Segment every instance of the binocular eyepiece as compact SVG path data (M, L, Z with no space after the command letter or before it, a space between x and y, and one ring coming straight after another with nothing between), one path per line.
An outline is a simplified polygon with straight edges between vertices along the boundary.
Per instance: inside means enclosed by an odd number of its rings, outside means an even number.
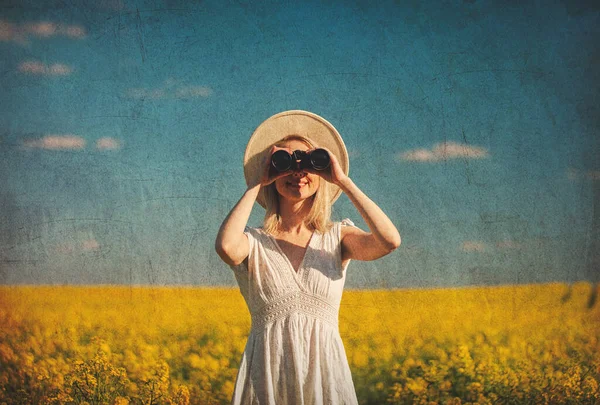
M301 170L306 168L318 170L323 170L330 166L330 158L328 152L324 149L319 148L309 152L297 150L291 154L284 150L279 150L273 153L271 157L271 165L279 172L283 172L289 170Z

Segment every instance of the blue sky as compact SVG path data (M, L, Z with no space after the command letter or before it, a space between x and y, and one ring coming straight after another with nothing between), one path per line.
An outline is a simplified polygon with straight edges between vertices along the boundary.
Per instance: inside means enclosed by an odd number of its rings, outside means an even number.
M0 284L92 284L99 283L236 285L232 272L214 253L214 238L223 219L245 190L241 157L252 131L267 117L288 109L306 109L325 117L339 130L350 153L350 177L394 221L402 236L402 246L383 260L351 263L346 286L355 288L428 287L586 280L594 279L593 263L597 263L599 158L599 8L586 1L509 3L473 0L460 2L304 2L208 2L103 0L91 5L67 5L63 2L7 2L0 12L0 207ZM368 227L345 195L334 204L334 220L349 218L366 231ZM256 203L249 225L259 226L265 211Z

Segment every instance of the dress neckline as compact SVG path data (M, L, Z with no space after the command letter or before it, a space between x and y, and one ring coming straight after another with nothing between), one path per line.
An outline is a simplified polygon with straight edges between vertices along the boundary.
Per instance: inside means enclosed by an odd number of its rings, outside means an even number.
M299 274L303 267L308 253L317 230L313 230L310 238L305 248L304 247L304 252L303 257L298 267L298 269L294 269L292 264L288 257L278 243L275 237L268 233L264 232L270 239L276 247L279 252L284 258L292 271L295 275Z

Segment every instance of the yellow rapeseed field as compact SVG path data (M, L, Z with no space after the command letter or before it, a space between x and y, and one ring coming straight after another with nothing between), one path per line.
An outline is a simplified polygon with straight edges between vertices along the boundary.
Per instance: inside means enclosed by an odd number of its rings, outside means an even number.
M345 290L340 316L340 329L351 366L360 404L600 404L600 303L589 303L592 287L590 283L554 284L423 290ZM0 404L227 404L231 398L235 377L250 326L250 317L238 289L216 288L128 287L108 286L91 287L2 286L0 290Z

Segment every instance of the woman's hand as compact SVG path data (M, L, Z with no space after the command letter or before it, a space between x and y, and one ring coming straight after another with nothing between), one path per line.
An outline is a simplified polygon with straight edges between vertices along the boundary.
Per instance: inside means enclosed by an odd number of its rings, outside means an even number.
M279 172L273 168L271 164L271 160L272 154L278 150L284 150L289 152L288 148L283 148L275 146L272 146L269 152L263 159L262 163L263 171L261 176L259 180L261 187L265 187L272 183L279 178L286 176L294 172L292 170L288 170L283 172Z
M304 170L308 172L318 175L327 181L336 185L340 186L341 182L348 177L344 172L335 155L327 148L322 147L320 148L326 150L329 155L330 159L330 163L329 167L323 170L317 170L308 168Z

